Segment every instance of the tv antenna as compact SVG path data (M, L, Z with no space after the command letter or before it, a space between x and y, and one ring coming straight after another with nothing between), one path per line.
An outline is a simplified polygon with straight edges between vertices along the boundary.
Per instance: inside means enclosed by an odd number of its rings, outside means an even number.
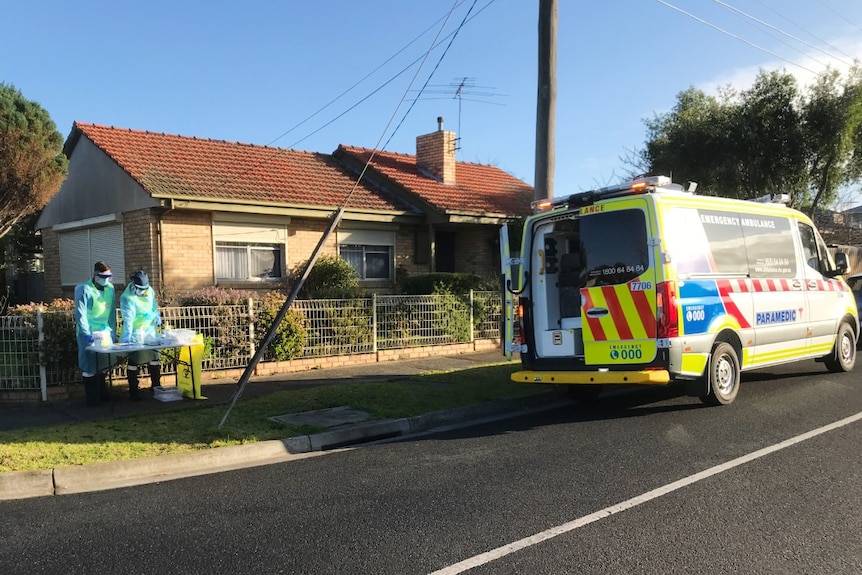
M460 141L462 132L461 126L462 106L463 101L467 101L500 106L505 106L503 103L492 101L495 97L507 97L508 95L494 93L495 88L490 86L476 86L476 78L466 77L460 77L445 85L428 85L423 93L430 96L420 98L424 100L439 99L458 99L458 117L457 140ZM456 149L460 149L459 145Z

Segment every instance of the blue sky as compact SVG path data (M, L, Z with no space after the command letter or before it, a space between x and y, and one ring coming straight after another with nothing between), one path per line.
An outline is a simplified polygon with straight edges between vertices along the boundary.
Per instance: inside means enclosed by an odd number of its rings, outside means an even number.
M14 86L47 109L65 138L75 121L328 153L343 144L414 154L416 136L436 130L438 115L460 138L459 160L495 165L529 183L534 181L538 0L245 0L52 1L4 2L0 54L0 81ZM626 168L621 158L644 144L644 119L671 109L678 93L693 85L710 92L727 84L746 89L759 68L788 70L805 81L828 65L842 70L853 57L862 59L862 2L855 0L559 0L558 22L555 196L618 182Z

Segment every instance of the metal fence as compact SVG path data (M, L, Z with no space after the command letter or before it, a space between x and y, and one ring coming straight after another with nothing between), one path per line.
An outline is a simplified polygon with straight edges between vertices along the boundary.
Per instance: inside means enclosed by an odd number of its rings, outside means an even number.
M362 299L296 300L289 311L304 329L299 358L311 358L368 353L380 350L469 342L479 339L500 338L501 298L498 292L471 292L463 295L378 296ZM0 390L38 390L77 381L79 377L74 333L75 329L71 311L37 311L29 314L0 316ZM263 301L249 299L245 305L171 307L161 308L163 325L178 329L190 329L201 334L204 346L202 369L208 371L245 367L266 333L265 317L269 317ZM169 373L172 367L168 364L162 367Z

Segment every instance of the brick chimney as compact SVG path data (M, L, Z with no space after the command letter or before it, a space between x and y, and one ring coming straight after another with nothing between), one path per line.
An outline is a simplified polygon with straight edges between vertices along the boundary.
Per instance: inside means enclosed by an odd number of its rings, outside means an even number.
M420 171L446 185L454 185L456 181L456 162L455 158L456 136L454 132L443 130L443 116L437 117L438 125L438 131L416 137L416 163Z

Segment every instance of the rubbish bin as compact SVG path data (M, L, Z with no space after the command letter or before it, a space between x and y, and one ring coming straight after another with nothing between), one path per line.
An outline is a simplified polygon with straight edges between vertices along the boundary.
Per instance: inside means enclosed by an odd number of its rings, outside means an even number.
M203 336L200 334L195 334L191 344L180 348L179 355L179 361L177 366L177 385L183 397L194 399L206 399L201 393L201 382L202 362L204 349Z

